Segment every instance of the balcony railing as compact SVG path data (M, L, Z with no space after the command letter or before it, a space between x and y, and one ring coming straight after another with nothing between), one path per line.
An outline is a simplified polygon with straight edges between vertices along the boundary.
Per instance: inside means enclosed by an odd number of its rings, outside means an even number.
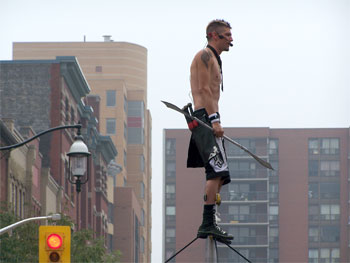
M315 215L309 215L309 221L339 221L340 219L340 215L338 214L333 214L321 215L317 214Z
M228 191L230 192L225 192L221 193L221 197L223 201L264 201L268 200L268 193L265 191L258 191L244 192L240 192Z
M263 169L247 170L236 170L230 169L231 178L233 179L238 178L240 179L245 178L267 178L267 169Z
M220 213L220 217L221 221L220 223L261 223L267 223L268 221L268 216L266 213L262 214L236 214L234 215L230 214L226 214Z
M248 245L253 246L268 245L268 240L267 236L235 236L233 241L232 242L233 245Z
M333 259L327 258L309 258L308 263L340 263L340 259L338 258L331 258Z
M166 193L166 199L168 199L172 200L176 198L176 193Z

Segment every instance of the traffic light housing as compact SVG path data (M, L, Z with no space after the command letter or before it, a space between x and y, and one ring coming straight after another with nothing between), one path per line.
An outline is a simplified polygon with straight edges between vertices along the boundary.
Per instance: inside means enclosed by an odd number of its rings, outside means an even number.
M39 226L39 263L57 263L55 262L64 263L70 263L70 259L71 235L71 228L68 226Z

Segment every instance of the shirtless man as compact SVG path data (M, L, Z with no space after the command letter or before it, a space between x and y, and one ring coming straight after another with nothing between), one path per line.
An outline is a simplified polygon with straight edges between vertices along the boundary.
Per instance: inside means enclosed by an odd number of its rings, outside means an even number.
M216 225L215 209L216 195L220 192L221 186L230 182L230 177L227 164L226 155L223 145L223 137L224 131L220 123L220 119L218 103L220 96L220 85L222 88L222 75L220 54L224 51L228 51L232 41L231 27L229 23L223 20L213 20L208 25L206 31L208 42L208 46L196 54L191 65L191 88L195 109L193 115L212 126L213 132L203 127L198 126L193 129L190 143L187 163L187 167L205 167L206 179L206 184L204 200L203 219L201 226L199 227L197 236L200 238L206 238L210 235L219 240L230 240L234 237L228 234Z

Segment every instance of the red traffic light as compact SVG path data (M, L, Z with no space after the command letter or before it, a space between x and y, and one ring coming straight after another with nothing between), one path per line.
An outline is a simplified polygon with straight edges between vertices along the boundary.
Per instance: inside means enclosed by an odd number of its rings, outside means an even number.
M63 244L62 237L60 235L56 234L50 234L47 239L47 244L49 248L54 249L59 249L62 245Z

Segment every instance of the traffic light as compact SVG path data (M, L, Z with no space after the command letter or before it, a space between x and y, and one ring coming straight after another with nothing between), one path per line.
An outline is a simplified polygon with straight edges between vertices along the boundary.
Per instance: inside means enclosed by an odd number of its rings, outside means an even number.
M71 236L71 230L69 226L39 226L39 263L54 263L58 262L63 263L70 263L70 258Z

